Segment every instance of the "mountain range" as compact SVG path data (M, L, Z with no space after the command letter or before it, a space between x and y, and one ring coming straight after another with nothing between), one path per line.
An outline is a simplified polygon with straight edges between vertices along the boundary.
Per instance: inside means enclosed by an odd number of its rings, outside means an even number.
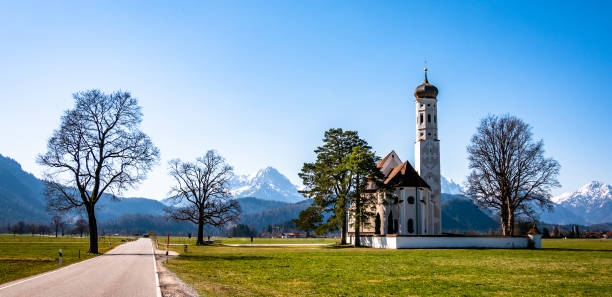
M612 222L612 186L598 181L593 181L584 185L574 192L570 192L559 195L552 198L554 205L553 212L540 212L540 220L548 223L557 224L578 224L585 225Z
M250 176L244 175L235 176L231 181L231 191L242 207L243 214L240 219L240 223L248 224L259 229L271 224L281 224L296 217L300 211L310 206L311 201L300 194L297 186L291 183L289 179L272 167L267 167ZM0 155L0 227L20 220L43 223L50 221L50 215L45 209L45 201L42 193L44 184L33 175L25 172L15 160ZM555 205L554 211L539 214L542 221L554 224L591 224L612 222L610 211L612 207L612 186L597 182L592 182L582 187L576 192L563 194L553 198ZM165 208L169 207L168 202L144 198L121 198L116 201L106 198L97 205L97 217L99 222L119 229L124 225L158 226L172 230L191 230L192 226L183 224L173 225L161 222ZM444 232L456 232L473 231L484 232L498 228L499 223L477 207L468 199L461 195L462 187L449 179L442 178L442 220Z
M303 195L299 193L296 185L292 184L290 180L273 167L268 167L258 171L255 175L237 175L232 178L230 185L232 194L235 198L250 197L256 197L260 199L277 201L290 203L294 203L306 199Z
M441 192L444 193L454 195L463 193L463 187L456 183L451 179L449 179L443 176L441 176Z

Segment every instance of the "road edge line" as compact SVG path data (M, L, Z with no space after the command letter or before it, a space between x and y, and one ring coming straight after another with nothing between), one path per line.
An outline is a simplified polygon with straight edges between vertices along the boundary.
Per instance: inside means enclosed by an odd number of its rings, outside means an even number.
M101 254L89 259L88 259L65 266L54 270L49 271L29 277L20 281L15 279L15 283L13 283L9 285L0 287L0 290L6 289L25 282L39 278L50 274L58 272L76 265L94 260L98 259L99 255L100 256L105 254Z
M156 294L157 297L162 297L161 289L159 281L156 258L156 252L153 243L151 239L151 246L153 254L153 263L155 276Z

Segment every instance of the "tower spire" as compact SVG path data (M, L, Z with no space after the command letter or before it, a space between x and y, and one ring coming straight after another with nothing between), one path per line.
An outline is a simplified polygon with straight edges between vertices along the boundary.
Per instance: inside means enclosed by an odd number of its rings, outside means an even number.
M424 69L425 76L424 81L424 83L428 83L427 72L428 70L426 66Z

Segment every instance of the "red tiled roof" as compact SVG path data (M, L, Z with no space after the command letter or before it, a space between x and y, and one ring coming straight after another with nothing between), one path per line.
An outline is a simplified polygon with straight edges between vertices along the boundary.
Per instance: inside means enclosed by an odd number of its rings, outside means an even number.
M430 186L422 179L411 165L406 161L392 170L387 177L384 183L395 187L423 187L430 188Z
M377 163L377 168L382 168L382 167L389 158L394 154L396 154L393 149L390 153L385 156L382 160Z

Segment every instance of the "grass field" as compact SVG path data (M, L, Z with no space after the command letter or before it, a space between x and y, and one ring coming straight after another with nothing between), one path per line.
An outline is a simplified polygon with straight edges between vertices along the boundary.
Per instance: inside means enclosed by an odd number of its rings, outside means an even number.
M260 244L333 244L339 242L339 239L329 238L291 238L285 239L273 238L275 239L267 238L253 238L253 245ZM215 237L210 240L214 240L215 244L251 244L250 238L237 238L219 237ZM186 237L170 237L170 244L184 244L195 245L196 238L189 239ZM161 247L161 245L166 243L166 237L159 236L157 239ZM208 238L204 238L205 240Z
M56 237L21 235L0 235L0 284L58 268L58 252L61 247L63 254L63 266L93 257L93 255L86 255L89 245L89 237ZM110 240L114 248L121 243L121 237L107 237L99 241L99 251L103 253L109 250L108 240Z
M612 240L571 240L544 240L542 250L447 249L429 250L389 250L362 248L308 247L232 247L222 246L190 247L189 252L165 264L199 292L207 296L298 296L365 296L462 295L599 296L612 296ZM226 239L234 243L242 239ZM176 251L181 252L181 247L173 247ZM274 239L272 243L283 242Z

